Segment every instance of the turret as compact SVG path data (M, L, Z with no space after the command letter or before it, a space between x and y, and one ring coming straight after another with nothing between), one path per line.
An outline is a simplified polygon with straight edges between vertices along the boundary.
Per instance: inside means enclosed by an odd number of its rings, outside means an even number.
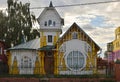
M60 16L53 5L51 1L49 7L46 7L40 15L37 20L38 20L39 26L40 24L40 30L39 28L41 40L42 44L41 42L41 48L43 46L50 45L54 45L58 39L58 36L59 38L61 31L62 33L62 26L64 25L64 21ZM45 42L42 42L43 41Z

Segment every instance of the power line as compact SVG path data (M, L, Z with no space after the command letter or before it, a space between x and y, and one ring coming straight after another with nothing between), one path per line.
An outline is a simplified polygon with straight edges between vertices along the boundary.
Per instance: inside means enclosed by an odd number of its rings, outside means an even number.
M66 7L79 6L89 5L102 4L109 3L120 2L120 0L115 0L113 1L109 1L97 2L87 3L77 4L65 5L53 6L56 7ZM29 9L40 9L45 8L47 7L32 7ZM0 10L4 10L8 8L4 8L0 9Z
M87 5L91 5L100 4L111 3L116 2L120 2L120 0L117 0L113 1L109 1L97 2L87 3L77 4L65 5L53 6L56 7L68 7L77 6L81 6L84 5L82 6ZM32 9L41 9L46 7L31 7L33 8L29 8Z

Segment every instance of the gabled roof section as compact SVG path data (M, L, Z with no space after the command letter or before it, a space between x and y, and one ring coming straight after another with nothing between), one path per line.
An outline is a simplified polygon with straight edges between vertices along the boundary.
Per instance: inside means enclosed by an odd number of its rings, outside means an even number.
M35 50L39 48L40 48L40 38L36 38L38 39L34 39L27 42L21 44L13 47L11 48L8 49L10 50L24 50L22 49L27 50Z
M79 30L83 32L88 38L94 42L95 46L99 49L101 49L95 42L91 37L90 39L90 36L86 33L84 32L82 28L81 28L74 22L66 32L65 31L63 35L62 33L62 36L58 39L60 40L68 33L71 28L75 27Z
M61 17L53 5L51 1L49 7L47 7L45 8L37 19L37 20L40 20L42 16L46 13L47 10L54 10L55 11L55 15L56 13L60 19L63 20L63 18L61 18ZM40 21L38 21L38 22L39 22Z

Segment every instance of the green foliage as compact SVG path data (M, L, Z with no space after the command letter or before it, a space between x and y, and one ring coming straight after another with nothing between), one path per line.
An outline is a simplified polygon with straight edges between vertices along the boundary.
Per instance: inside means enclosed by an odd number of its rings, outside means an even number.
M31 14L30 15L30 11L29 7L30 5L29 3L23 4L20 2L15 1L17 0L13 1L15 0L8 0L8 9L9 23L9 28L11 29L10 32L13 37L14 35L14 38L11 38L11 40L14 45L20 44L23 38L24 38L28 41L34 38L35 38L36 35L32 35L35 33L32 34L31 32L32 28L32 24L34 23L35 20L36 22L35 17L35 16ZM31 35L33 36L35 37L31 37ZM24 35L25 37L22 36Z
M35 16L32 14L30 14L30 10L29 8L30 4L29 3L23 4L22 3L17 1L18 0L9 0L7 1L8 5L8 16L4 16L4 15L1 11L0 13L0 17L4 17L1 19L0 20L0 26L1 24L0 28L2 28L2 30L0 30L1 32L0 31L1 35L0 33L0 39L5 40L5 43L9 46L7 47L11 47L11 44L16 45L22 43L25 40L23 40L24 38L27 42L28 41L32 39L37 38L35 37L40 35L39 34L37 30L32 30L32 25L33 27L34 22L36 22Z
M8 19L8 18L6 14L1 11L0 12L0 40L4 40L5 41L8 29L8 25L7 27L8 23L7 21Z

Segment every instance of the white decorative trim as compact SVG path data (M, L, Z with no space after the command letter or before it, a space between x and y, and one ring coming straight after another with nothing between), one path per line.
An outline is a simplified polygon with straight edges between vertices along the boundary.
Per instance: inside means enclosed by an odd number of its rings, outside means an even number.
M89 71L60 71L59 74L62 75L88 75L93 74L93 71L91 70Z
M63 64L62 63L64 59L65 61L66 66L70 71L79 72L84 69L82 68L85 68L86 64L86 58L90 58L90 55L89 57L88 52L92 53L92 49L90 45L86 42L81 40L76 39L72 39L72 40L67 41L62 44L59 48L59 52L62 53L64 53L64 55L63 55L61 60L59 61L61 61L59 65L62 66ZM82 53L84 57L84 63L83 67L78 70L75 70L69 67L67 63L67 57L70 52L72 52L73 51L77 51ZM60 70L61 72L61 69Z
M11 66L12 66L15 55L17 58L19 70L19 74L33 74L34 72L34 70L36 57L37 56L39 55L36 53L38 51L34 50L14 50L10 51L12 55ZM31 68L21 68L21 62L22 64L21 59L25 57L26 56L31 59ZM38 56L38 58L39 58L39 57ZM39 60L40 62L40 59Z
M84 57L84 62L82 63L84 63L82 68L81 68L77 70L75 70L69 67L67 61L67 57L69 54L69 53L73 52L72 51L68 53L67 53L64 58L65 58L65 63L68 69L70 69L72 71L81 71L86 65L86 57L83 52L82 54ZM79 50L78 52L80 52Z

